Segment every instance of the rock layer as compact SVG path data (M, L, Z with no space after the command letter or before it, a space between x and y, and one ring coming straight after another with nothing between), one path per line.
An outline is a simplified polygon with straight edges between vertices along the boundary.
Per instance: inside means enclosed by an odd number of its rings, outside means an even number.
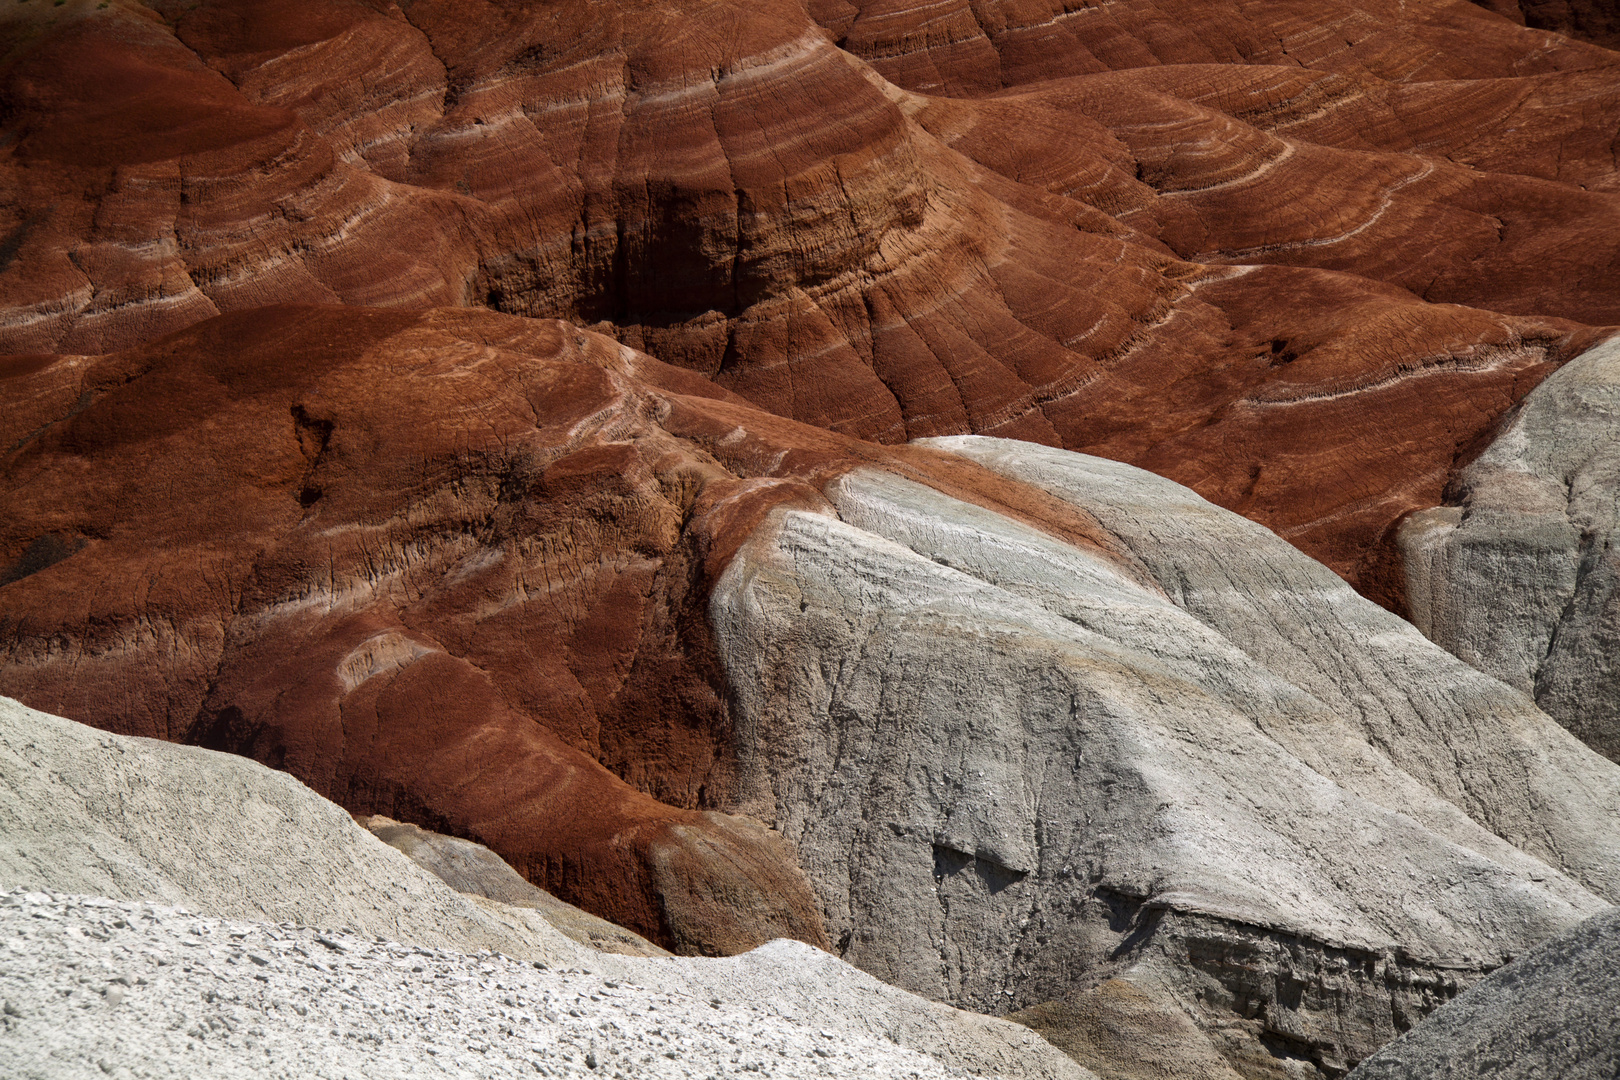
M339 808L319 798L293 778L234 756L102 732L0 699L0 886L183 905L210 916L275 923L292 922L411 942L429 949L496 950L518 959L565 964L575 955L571 945L542 920L477 905L360 830Z
M347 0L15 5L0 15L8 109L0 167L14 196L0 212L0 350L99 353L138 345L215 313L279 302L478 306L594 324L783 415L883 442L972 431L1057 444L1149 466L1273 527L1390 607L1402 603L1387 532L1403 512L1435 503L1457 457L1548 370L1592 340L1579 324L1620 322L1615 266L1620 204L1609 141L1620 114L1616 54L1509 23L1456 2L1244 5L1141 0L1073 8L1043 4L710 3L679 18L642 0L569 8L429 2L376 6Z
M33 358L11 369L0 441L13 448L5 464L0 688L37 707L92 717L109 729L239 752L285 770L357 814L383 813L486 844L542 888L678 952L735 952L781 935L826 944L818 907L788 845L754 821L723 811L734 765L725 680L707 624L708 589L737 546L775 505L825 505L819 486L836 473L872 460L1095 547L1106 540L1089 516L948 455L868 444L766 414L704 380L574 327L485 313L282 308L221 317L142 349L100 357Z
M361 814L384 813L493 850L531 881L676 951L730 953L790 934L926 994L994 1011L1018 1007L1089 1054L1146 1017L1183 1017L1128 1067L1336 1074L1480 974L1616 897L1618 773L1557 730L1527 697L1435 650L1333 578L1420 620L1608 752L1611 633L1612 419L1598 324L1620 322L1619 58L1585 44L1453 0L1016 2L1001 0L544 4L42 0L0 10L0 351L0 498L0 690L110 728L252 755ZM1091 458L953 437L972 431L1143 464L1276 531L1322 565L1169 482ZM1391 537L1408 511L1430 507L1527 393L1507 435L1467 470L1459 507L1409 519L1404 569ZM1489 615L1470 598L1507 580L1525 585Z
M358 814L383 813L486 845L534 883L675 951L730 952L785 933L830 946L861 968L924 995L994 1013L1059 1001L1081 1011L1101 980L1122 978L1205 1033L1201 1053L1258 1076L1289 1061L1332 1075L1478 977L1618 896L1620 769L1582 747L1522 695L1451 657L1272 534L1169 481L1117 463L1018 442L966 437L888 448L773 416L699 377L573 327L486 313L284 308L221 317L147 347L100 357L42 357L13 365L6 428L5 612L0 686L35 705L94 717L105 727L235 750L284 769Z
M1615 551L1620 525L1620 340L1613 340L1574 359L1527 398L1495 441L1460 474L1451 492L1456 504L1413 513L1400 531L1414 623L1428 636L1464 660L1535 697L1539 705L1589 745L1614 760L1620 760L1620 554Z
M632 933L554 897L522 878L501 858L485 846L464 839L450 837L374 814L360 822L374 835L459 892L513 906L529 908L541 913L548 923L573 940L601 951L634 956L667 956L671 954Z
M717 754L724 710L708 680L707 636L683 597L702 586L704 559L763 504L797 495L793 485L747 485L663 431L653 417L691 388L720 408L726 395L700 380L567 326L486 314L357 313L340 309L278 309L214 320L147 349L101 358L65 358L11 380L17 409L6 412L6 563L1 685L37 707L95 717L106 728L244 753L286 770L352 811L410 818L487 843L538 884L669 947L730 953L784 934L822 943L821 923L789 849L757 823L700 808L701 790L728 766ZM636 376L636 365L675 389L668 397Z
M1240 1075L1176 1003L1144 990L1138 981L1125 978L1109 978L1087 992L1066 1000L1048 1002L1009 1014L1008 1018L1030 1026L1067 1054L1096 1071L1103 1080L1154 1080L1170 1075L1182 1080L1239 1080Z

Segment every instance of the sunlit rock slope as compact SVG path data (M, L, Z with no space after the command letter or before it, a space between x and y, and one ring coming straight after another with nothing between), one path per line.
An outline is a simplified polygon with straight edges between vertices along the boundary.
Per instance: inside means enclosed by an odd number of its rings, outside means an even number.
M801 943L780 941L728 960L652 960L605 954L575 945L532 912L463 896L366 832L340 810L289 777L225 754L112 735L0 699L0 916L9 958L0 973L0 1071L15 1077L255 1077L273 1073L335 1079L345 1076L541 1076L745 1074L892 1077L899 1080L970 1075L1043 1080L1090 1080L1092 1076L1021 1026L918 1000Z

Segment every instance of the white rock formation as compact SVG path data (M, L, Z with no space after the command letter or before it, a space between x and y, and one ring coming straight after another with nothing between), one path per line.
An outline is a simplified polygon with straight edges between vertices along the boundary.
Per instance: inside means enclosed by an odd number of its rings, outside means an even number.
M1174 604L1232 642L1244 653L1327 706L1350 742L1324 741L1322 730L1302 726L1289 748L1332 777L1347 766L1319 754L1330 747L1363 757L1366 746L1435 794L1502 838L1563 870L1609 901L1620 900L1620 774L1560 732L1534 704L1429 644L1411 625L1358 595L1333 573L1255 523L1216 507L1180 485L1116 462L993 440L939 440L999 472L1038 484L1086 507L1148 568ZM1367 777L1363 793L1407 814L1419 811L1403 794L1381 795L1385 779Z
M16 890L0 901L0 1076L25 1078L246 1076L335 1077L566 1075L683 1076L1000 1076L1038 1080L1095 1080L1028 1028L916 998L799 942L776 942L733 959L645 959L595 952L566 939L532 910L459 894L290 777L231 755L101 732L0 698L0 887Z
M1122 971L1236 1040L1222 1052L1241 1058L1261 1040L1304 1068L1335 1072L1374 1049L1480 974L1597 911L1620 892L1620 770L1576 742L1522 695L1457 661L1274 535L1164 479L1114 462L1008 441L964 437L931 442L1052 492L1092 512L1136 558L1134 566L1062 542L1006 517L880 472L851 473L826 492L841 517L781 510L745 544L715 590L710 610L733 685L741 779L735 807L769 821L796 845L845 958L884 979L931 997L995 1012L1071 995Z
M1620 341L1618 337L1568 362L1529 395L1486 452L1462 472L1456 486L1460 504L1411 514L1400 533L1413 620L1429 637L1474 666L1534 696L1540 706L1587 743L1610 758L1620 760L1620 553L1615 547L1620 516Z

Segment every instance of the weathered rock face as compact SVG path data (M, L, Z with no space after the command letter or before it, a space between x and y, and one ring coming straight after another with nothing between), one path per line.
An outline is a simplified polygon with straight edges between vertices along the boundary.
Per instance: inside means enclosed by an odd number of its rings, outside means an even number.
M479 906L367 834L343 812L292 778L238 757L103 732L0 698L0 886L182 905L204 915L267 922L295 922L439 948L497 950L515 958L567 964L575 948L541 919L519 920L507 913Z
M1351 1074L1354 1080L1469 1080L1486 1077L1506 1079L1554 1076L1571 1080L1601 1080L1620 1071L1620 1040L1616 1036L1613 1019L1620 1010L1620 982L1613 976L1620 963L1620 911L1595 915L1573 930L1497 972L1442 1009L1408 1035L1386 1047Z
M1136 980L1114 977L1069 1000L1046 1002L1007 1016L1038 1031L1049 1041L1106 1080L1152 1080L1171 1075L1181 1080L1238 1080L1241 1076L1172 998L1169 1002L1144 990Z
M1468 4L1444 1L1402 8L1396 0L1365 0L1325 9L1307 0L1289 0L1259 8L1232 2L1199 3L1194 0L1131 0L1103 7L995 0L970 8L966 2L950 2L935 13L939 27L929 35L924 6L904 0L886 5L872 0L817 0L811 6L818 21L835 31L845 48L868 59L891 80L904 85L935 78L934 87L954 85L955 92L981 92L1096 71L1197 64L1288 66L1370 74L1383 80L1405 82L1480 79L1501 63L1528 60L1516 74L1530 75L1607 62L1600 51L1547 34L1529 36ZM1351 32L1350 39L1332 37L1332 30ZM1548 51L1534 55L1532 39Z
M218 318L144 348L102 357L30 358L10 367L0 443L13 448L0 481L9 515L0 525L0 689L38 707L93 717L106 728L237 751L288 771L357 814L384 813L486 843L531 881L676 951L733 952L781 935L825 944L819 909L788 845L756 822L724 813L735 765L724 677L707 625L708 588L736 548L774 505L826 505L819 488L835 473L872 460L1095 548L1106 536L1086 514L948 455L868 444L765 414L695 376L573 327L487 313L280 308Z
M1165 480L1113 462L1007 441L966 438L931 443L1070 501L1098 521L1124 552L1084 551L1028 526L879 470L853 470L827 487L834 513L781 508L743 546L715 590L711 610L736 697L737 808L771 822L795 845L844 957L898 986L983 1010L1028 1007L1080 993L1107 976L1126 976L1150 998L1197 1018L1218 1055L1249 1075L1286 1074L1284 1058L1330 1075L1341 1072L1481 973L1618 895L1620 771L1578 743L1520 694L1457 661L1268 532Z
M1413 513L1400 531L1414 623L1433 640L1480 669L1534 696L1540 706L1593 748L1620 761L1620 520L1620 339L1579 356L1530 395L1491 446L1460 474L1452 492L1457 504Z
M969 438L887 448L766 414L701 378L574 327L487 313L290 307L226 316L123 354L14 360L7 379L4 557L0 690L116 729L233 750L285 769L355 812L407 819L488 845L534 883L672 949L728 953L783 933L831 946L861 968L924 995L993 1012L1054 1002L1083 1011L1097 981L1117 977L1210 1035L1189 1051L1259 1076L1288 1059L1329 1074L1367 1053L1475 977L1618 896L1620 769L1582 747L1524 697L1446 654L1268 531L1133 467L1022 443Z
M279 302L479 306L595 324L783 415L883 442L971 431L1030 439L1141 463L1269 525L1388 605L1402 602L1386 533L1403 512L1435 503L1458 455L1551 368L1591 340L1579 324L1620 322L1615 263L1620 214L1610 136L1620 116L1620 58L1602 49L1514 26L1465 3L1239 4L1140 0L1077 9L1041 4L714 3L678 15L639 0L580 6L265 0L14 6L0 14L8 105L0 167L14 196L0 211L0 350L98 353L133 346L212 314Z
M0 352L0 690L107 727L253 755L361 814L383 813L485 844L529 879L672 950L723 953L794 935L925 994L996 1011L1020 1006L1087 1054L1155 1016L1181 1016L1202 1035L1138 1046L1130 1068L1336 1073L1488 968L1616 897L1618 772L1554 728L1529 699L1445 656L1343 586L1405 611L1409 579L1431 633L1540 700L1600 749L1612 719L1612 418L1598 324L1620 322L1620 56L1451 0L1129 0L1094 6L999 0L543 4L252 0L40 1L0 9ZM1467 472L1464 507L1412 518L1404 568L1392 538L1409 511L1429 508L1515 405L1570 357L1581 357L1512 421L1532 452L1501 441ZM973 431L1142 464L1274 530L1328 568L1168 482L1092 459L980 441L897 444ZM1471 597L1523 579L1501 619Z

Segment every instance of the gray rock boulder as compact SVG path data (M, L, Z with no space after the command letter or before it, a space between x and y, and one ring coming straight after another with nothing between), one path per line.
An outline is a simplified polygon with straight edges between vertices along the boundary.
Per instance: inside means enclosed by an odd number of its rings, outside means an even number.
M1433 640L1476 667L1532 695L1545 711L1598 751L1620 761L1620 551L1615 550L1620 512L1620 339L1614 339L1571 360L1530 393L1488 449L1460 474L1455 492L1460 503L1409 515L1400 534L1413 622Z
M770 822L795 844L844 958L885 980L940 1000L996 1013L1066 1001L1072 1014L1107 979L1125 979L1156 1007L1189 1015L1219 1057L1244 1075L1337 1075L1484 973L1598 910L1618 894L1620 770L1579 744L1517 692L1459 662L1271 533L1161 478L1112 462L1010 441L965 438L930 442L1084 507L1117 537L1129 557L1075 547L1003 515L878 471L852 472L826 490L838 515L779 510L741 549L714 592L710 611L732 683L739 763L735 808ZM1181 1060L1213 1060L1183 1046Z
M539 912L553 927L576 942L601 951L634 956L669 956L668 951L625 929L563 901L527 881L494 852L482 844L442 834L377 814L360 820L371 833L462 894Z
M1612 910L1590 918L1571 931L1496 972L1436 1012L1423 1023L1361 1064L1351 1075L1351 1080L1506 1080L1612 1080L1620 1070L1620 913Z

